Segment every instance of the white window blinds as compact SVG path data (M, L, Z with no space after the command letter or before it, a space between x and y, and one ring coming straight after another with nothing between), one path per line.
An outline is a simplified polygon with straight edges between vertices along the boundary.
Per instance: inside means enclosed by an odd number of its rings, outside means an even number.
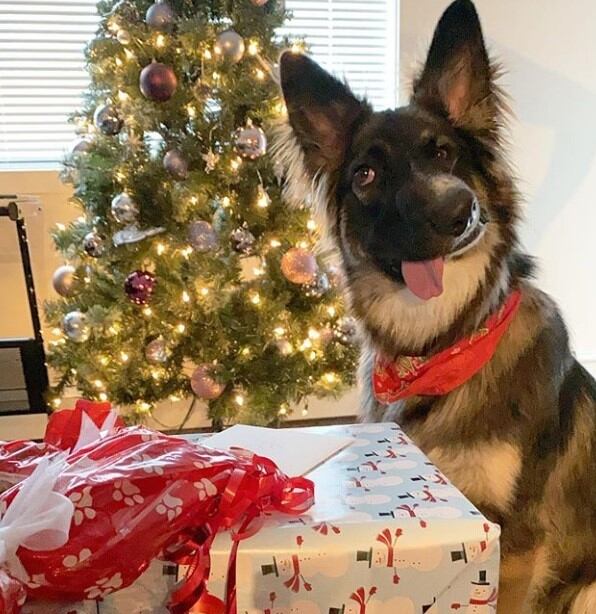
M304 38L315 60L341 78L346 78L355 92L368 97L377 110L395 106L397 101L398 0L286 0L287 9L294 14L283 33Z
M68 115L81 106L81 92L86 88L88 80L84 65L83 48L93 36L97 26L96 0L0 0L0 167L44 165L60 161L68 144L74 137L73 128L67 122Z

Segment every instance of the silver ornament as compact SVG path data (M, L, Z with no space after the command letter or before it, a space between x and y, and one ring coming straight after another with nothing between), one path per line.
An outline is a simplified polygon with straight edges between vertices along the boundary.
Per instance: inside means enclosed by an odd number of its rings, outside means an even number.
M190 243L195 250L200 253L203 253L217 249L219 241L218 242L218 237L212 226L209 222L200 220L192 222L189 226L188 234Z
M88 340L90 335L90 329L86 315L79 311L72 311L65 315L62 322L62 327L65 335L72 341L78 343L82 343Z
M90 256L94 258L99 258L104 254L105 250L105 242L104 238L95 231L91 231L84 237L83 242L83 247L86 253Z
M282 256L281 263L281 269L284 276L291 282L295 284L311 284L316 278L318 271L318 267L316 259L313 253L303 248L291 248Z
M119 42L123 45L127 45L131 43L132 38L130 34L127 30L121 29L117 31L117 33L116 37L118 41Z
M246 255L252 254L254 250L254 245L256 240L253 234L244 226L232 231L230 237L232 248L237 252Z
M267 138L264 132L260 127L250 124L245 127L240 128L236 131L234 136L235 140L235 149L240 156L246 159L254 160L264 155L267 150Z
M84 138L78 138L71 144L70 151L71 155L79 155L87 153L90 149L91 143L88 139Z
M351 345L355 343L358 335L358 331L356 319L350 316L345 316L338 320L334 328L334 337L341 343L347 345Z
M165 227L158 227L143 229L141 230L136 224L132 224L115 233L112 237L112 242L114 246L119 247L126 244L133 244L166 231Z
M190 379L190 385L193 392L199 398L207 400L213 400L219 398L225 389L225 385L214 378L211 365L204 364L198 366L193 372Z
M122 17L124 19L129 22L133 22L139 20L139 15L138 10L134 2L130 0L121 0L115 4L109 14L109 15Z
M144 132L143 139L145 144L148 150L150 158L153 160L157 160L162 154L162 150L165 142L161 134L154 131Z
M147 343L144 350L144 354L147 361L153 364L162 364L166 362L171 354L164 339L161 336Z
M163 166L174 178L182 180L187 178L189 169L189 163L180 150L176 149L170 149L165 155L163 159Z
M320 298L331 289L331 284L328 275L324 272L319 272L316 277L315 280L305 286L305 294L310 297Z
M52 279L52 283L55 291L60 295L64 297L70 297L74 292L74 288L76 280L76 269L70 265L62 265L54 273Z
M149 7L146 13L145 20L148 26L157 30L167 31L171 30L175 18L174 11L168 3L162 0L160 0Z
M115 220L120 223L126 224L130 224L136 221L139 215L139 208L135 201L126 193L122 192L113 198L111 204L111 212Z
M244 39L237 32L232 29L228 29L220 33L217 37L214 49L217 54L234 63L238 63L243 58L245 51L245 46Z
M116 109L113 105L108 104L97 108L94 114L94 125L104 134L110 136L116 135L122 127L123 122Z

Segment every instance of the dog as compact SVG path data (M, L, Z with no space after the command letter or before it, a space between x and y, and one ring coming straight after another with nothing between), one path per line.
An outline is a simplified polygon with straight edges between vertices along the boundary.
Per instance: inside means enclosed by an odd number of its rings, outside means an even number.
M555 303L533 284L534 261L520 248L517 231L521 202L504 151L503 126L509 109L497 82L501 70L489 59L477 11L470 0L456 0L447 8L436 28L426 61L415 80L409 105L379 113L306 56L285 51L280 60L280 81L289 120L280 137L278 154L285 164L288 199L302 202L308 197L324 219L325 231L337 250L345 278L348 302L360 326L362 342L359 378L364 421L396 420L439 468L488 518L502 526L502 559L499 614L596 614L596 383L571 354L565 325Z

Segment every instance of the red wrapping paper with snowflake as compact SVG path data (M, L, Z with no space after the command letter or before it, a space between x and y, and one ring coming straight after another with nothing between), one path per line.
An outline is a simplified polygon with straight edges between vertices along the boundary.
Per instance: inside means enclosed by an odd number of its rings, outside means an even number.
M313 500L313 484L302 478L289 479L269 460L244 452L235 454L202 447L143 428L118 428L113 425L97 440L73 452L60 450L60 437L51 444L34 445L27 442L0 444L0 472L19 471L22 481L0 494L0 604L3 612L18 612L25 587L29 597L54 600L100 599L133 583L155 557L174 558L191 562L191 575L171 599L171 612L184 612L199 599L211 604L212 612L234 612L235 587L230 582L222 599L210 598L206 584L209 572L209 546L219 530L231 529L236 541L258 530L259 517L265 512L277 511L297 515L309 508Z

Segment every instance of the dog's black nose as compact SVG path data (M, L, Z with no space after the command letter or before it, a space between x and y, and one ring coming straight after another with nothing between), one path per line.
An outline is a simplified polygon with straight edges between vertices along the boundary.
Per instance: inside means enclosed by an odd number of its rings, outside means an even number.
M435 206L431 220L432 225L439 233L459 237L467 230L479 213L478 209L479 205L475 195L469 189L463 188L452 188L445 193L438 201Z

